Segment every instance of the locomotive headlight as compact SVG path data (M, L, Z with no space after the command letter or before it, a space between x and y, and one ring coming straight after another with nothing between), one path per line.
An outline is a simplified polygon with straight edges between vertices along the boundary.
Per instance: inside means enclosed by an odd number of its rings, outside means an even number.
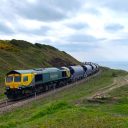
M22 86L20 86L17 88L21 90L22 88Z
M7 88L6 86L6 90L9 90L10 89L9 85Z

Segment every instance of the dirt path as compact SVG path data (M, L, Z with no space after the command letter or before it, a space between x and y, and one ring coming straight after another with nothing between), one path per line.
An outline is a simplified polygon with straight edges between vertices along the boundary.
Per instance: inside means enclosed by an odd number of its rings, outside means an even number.
M105 99L108 97L108 93L117 88L128 85L128 74L127 76L121 77L116 77L113 79L113 83L103 88L102 88L92 95L87 98L88 101L93 102L98 102L99 101L100 103L100 100Z

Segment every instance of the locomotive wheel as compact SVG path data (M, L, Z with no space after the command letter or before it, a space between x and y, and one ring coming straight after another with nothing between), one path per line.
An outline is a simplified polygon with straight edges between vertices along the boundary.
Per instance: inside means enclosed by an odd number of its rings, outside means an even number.
M61 81L61 82L58 83L58 87L66 86L65 85L65 83Z

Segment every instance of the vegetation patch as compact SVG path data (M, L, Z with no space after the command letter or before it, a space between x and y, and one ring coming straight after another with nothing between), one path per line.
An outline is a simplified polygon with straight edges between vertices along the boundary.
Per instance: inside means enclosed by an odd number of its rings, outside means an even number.
M102 69L102 71L101 75L82 84L75 86L66 89L61 92L56 93L44 98L33 102L21 107L15 109L2 115L0 115L0 128L87 128L127 128L128 126L128 108L127 101L128 103L127 97L128 93L127 92L127 86L124 86L116 89L109 93L110 96L119 98L118 102L108 103L109 102L102 103L104 104L98 103L94 104L94 103L87 102L86 98L90 95L95 93L101 89L101 88L105 88L113 82L112 72L114 71L115 73L115 70L106 69ZM121 76L126 75L126 72L121 71L123 72L119 73L117 72L118 78L121 74Z
M68 109L66 108L71 108L71 104L70 106L68 103L61 101L59 102L51 103L47 105L42 109L37 112L31 117L29 121L32 121L36 119L40 118L44 116L53 114L61 110Z

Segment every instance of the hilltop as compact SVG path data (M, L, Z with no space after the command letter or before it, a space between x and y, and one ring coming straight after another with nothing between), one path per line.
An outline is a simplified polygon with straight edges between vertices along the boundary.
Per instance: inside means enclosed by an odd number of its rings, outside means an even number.
M10 70L17 69L23 69L47 67L56 66L56 67L63 66L74 65L79 63L78 61L68 54L66 52L62 51L59 50L53 47L48 45L42 44L37 43L33 44L29 42L21 40L16 40L12 39L14 40L0 40L0 71L3 73L1 74L5 73Z

